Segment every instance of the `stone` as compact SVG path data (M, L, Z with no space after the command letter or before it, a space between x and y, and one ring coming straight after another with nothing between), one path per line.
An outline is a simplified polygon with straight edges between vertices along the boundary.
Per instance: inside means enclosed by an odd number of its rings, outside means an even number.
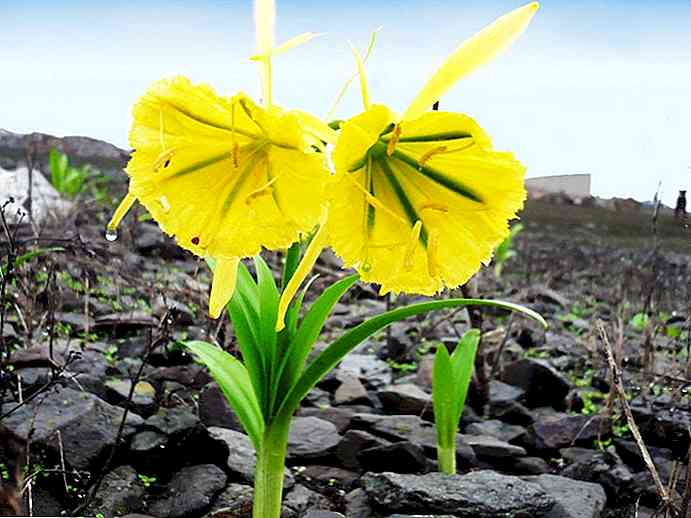
M391 367L384 361L380 359L374 354L353 354L351 353L344 358L338 367L342 371L351 373L357 377L366 380L366 384L373 390L377 390L391 384L393 376Z
M250 518L252 513L253 489L251 486L235 483L230 483L217 497L214 502L211 510L204 518Z
M389 444L389 441L382 439L362 430L349 430L345 432L336 448L336 456L339 460L342 466L348 469L361 469L362 467L358 457L359 453L364 450L377 446L384 446Z
M40 445L58 454L58 444L55 433L60 430L65 462L76 469L89 470L114 444L120 422L124 413L123 409L111 405L89 393L81 392L68 388L57 388L39 396L3 420L3 425L24 440L30 439L34 445ZM127 417L123 436L127 439L143 422L142 418L130 412ZM8 412L15 404L6 404L2 406L2 413Z
M339 407L313 408L300 408L297 415L304 417L316 417L329 422L335 425L339 433L344 433L349 427L353 416L359 412L369 412L372 408L360 406L355 407L349 406L341 406Z
M357 377L353 375L349 375L345 376L341 376L341 383L336 390L334 394L333 403L336 406L346 404L368 404L370 401L367 391L363 385Z
M129 408L133 412L144 417L150 416L156 410L156 390L148 381L139 381L135 387ZM124 407L127 403L130 390L132 385L131 380L111 378L105 382L105 399L110 403L115 405Z
M525 479L537 484L550 496L555 500L556 504L548 514L546 518L600 518L601 514L605 507L607 500L604 490L599 484L579 481L555 475L544 474L539 476Z
M621 501L626 501L631 497L634 486L634 478L632 474L617 455L613 453L614 449L603 451L591 451L589 455L585 449L568 448L572 451L561 450L562 456L567 459L571 456L573 460L566 468L562 470L561 475L573 479L600 484L604 489L609 500L613 503Z
M219 446L226 460L227 467L230 472L238 476L244 481L250 484L254 483L256 463L256 452L248 436L242 433L233 430L217 427L210 427L208 432L212 440ZM284 484L285 489L294 486L294 480L288 469L285 469Z
M11 170L0 168L0 204L5 205L5 216L9 224L28 223L29 219L27 211L29 184L29 170L25 167L18 167L17 169ZM50 218L63 219L73 209L73 203L63 197L43 175L38 170L34 170L31 176L31 209L34 222L41 224Z
M287 455L287 459L293 460L298 459L315 459L327 456L334 450L342 438L338 433L336 426L329 422L315 417L294 417L291 423L288 438Z
M85 511L88 514L95 515L100 512L107 516L120 516L140 510L145 492L144 488L139 484L136 471L131 466L120 466L106 475L99 490Z
M544 517L556 501L537 485L526 482L516 477L503 475L490 471L476 471L463 475L448 475L440 473L430 473L423 475L412 475L389 473L366 473L361 480L364 489L372 501L378 506L388 511L453 513L457 518L495 518L501 516L510 516L514 518L535 518Z
M491 380L489 384L489 405L499 405L514 402L520 402L525 395L526 391L519 387L502 382L498 380Z
M421 446L407 441L403 441L383 446L376 446L361 451L356 455L363 470L375 472L386 471L392 470L397 473L423 473L429 471L429 463Z
M494 403L489 405L489 416L491 417L510 424L522 426L528 426L534 422L534 417L530 410L520 403L513 401L508 402Z
M556 416L550 416L536 420L528 429L528 437L527 441L536 451L551 451L577 444L585 444L590 445L600 437L605 438L611 434L611 420L602 416L567 415L563 414Z
M228 404L220 389L216 383L212 382L204 386L200 394L199 401L199 416L203 424L208 427L222 427L238 431L242 431L242 427L237 417Z
M508 467L512 474L521 475L539 475L552 472L548 463L543 459L539 457L520 457L522 458L513 459L511 463Z
M565 399L570 389L570 384L564 377L545 361L525 358L511 363L502 369L501 381L519 387L525 391L525 403L528 407L551 406L558 408L563 408Z
M318 493L298 484L284 497L281 518L300 518L309 510L330 510L331 505L328 499Z
M344 501L345 499L345 513L348 518L374 518L374 512L371 508L367 494L362 488L358 488L345 495Z
M323 465L309 465L304 467L300 472L300 480L307 481L312 488L318 490L323 493L338 491L345 493L351 490L360 476L355 472L336 467Z
M192 466L184 468L174 475L167 487L165 493L150 504L147 510L154 516L164 516L168 518L181 518L202 513L209 508L214 497L225 487L227 478L224 472L216 466L211 464Z
M527 453L524 448L507 443L491 436L477 435L461 435L460 440L472 448L475 454L480 460L489 461L513 458L525 456Z
M302 518L346 518L340 513L329 511L317 510L315 511L308 511Z
M384 411L391 414L403 414L422 415L424 412L432 410L432 399L430 395L424 391L417 385L410 383L402 384L392 385L378 391L377 395L382 404Z
M508 424L498 420L488 420L469 424L466 428L466 433L472 435L479 435L490 436L509 443L520 440L526 435L526 429L521 426Z

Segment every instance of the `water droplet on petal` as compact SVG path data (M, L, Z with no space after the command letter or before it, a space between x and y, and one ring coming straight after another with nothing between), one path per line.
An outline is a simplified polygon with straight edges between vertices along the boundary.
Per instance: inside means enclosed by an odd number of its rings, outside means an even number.
M105 235L105 239L110 242L114 242L118 239L118 235L117 230L113 229L107 229Z

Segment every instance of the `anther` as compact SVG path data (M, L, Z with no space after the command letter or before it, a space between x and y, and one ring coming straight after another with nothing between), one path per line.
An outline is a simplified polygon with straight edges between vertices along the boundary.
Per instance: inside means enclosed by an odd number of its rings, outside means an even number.
M441 146L430 149L426 152L419 158L418 163L423 166L433 155L443 153L447 151L447 146Z
M388 157L392 157L395 147L399 140L401 135L401 128L399 124L396 124L392 133L392 135L387 145L386 153Z

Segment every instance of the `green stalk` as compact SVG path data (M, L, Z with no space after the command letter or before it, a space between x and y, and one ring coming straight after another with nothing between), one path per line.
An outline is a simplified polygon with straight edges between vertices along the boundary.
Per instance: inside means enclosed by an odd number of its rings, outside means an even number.
M455 444L445 447L438 443L437 448L438 462L440 471L447 474L456 474L456 449Z
M288 434L291 419L277 419L266 427L262 439L261 446L257 452L257 459L254 488L253 507L253 518L280 518L281 512L282 495Z

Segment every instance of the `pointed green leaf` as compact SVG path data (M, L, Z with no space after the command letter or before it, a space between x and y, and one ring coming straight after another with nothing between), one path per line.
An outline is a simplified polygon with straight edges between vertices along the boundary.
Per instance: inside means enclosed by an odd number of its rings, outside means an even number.
M453 381L451 385L453 394L454 401L453 418L457 426L463 410L474 367L475 358L480 338L480 331L476 329L471 329L464 334L450 358L452 371Z
M442 447L449 448L454 445L456 427L458 426L458 422L453 423L453 416L455 413L454 382L451 363L448 351L444 345L440 344L435 354L433 369L432 386L432 390L433 406L438 444Z
M446 300L425 302L398 308L374 317L349 330L320 353L307 367L297 382L286 396L279 410L279 415L291 415L297 408L301 401L316 384L321 379L342 360L344 356L359 344L374 333L396 321L412 316L435 310L457 307L470 306L489 306L519 312L539 322L547 328L546 322L540 315L534 311L519 305L508 302L478 299L448 299Z
M236 358L214 345L201 341L192 341L185 344L188 349L202 362L208 367L212 376L219 386L257 450L260 449L265 424L260 410L259 403L253 390L247 371L242 363Z

